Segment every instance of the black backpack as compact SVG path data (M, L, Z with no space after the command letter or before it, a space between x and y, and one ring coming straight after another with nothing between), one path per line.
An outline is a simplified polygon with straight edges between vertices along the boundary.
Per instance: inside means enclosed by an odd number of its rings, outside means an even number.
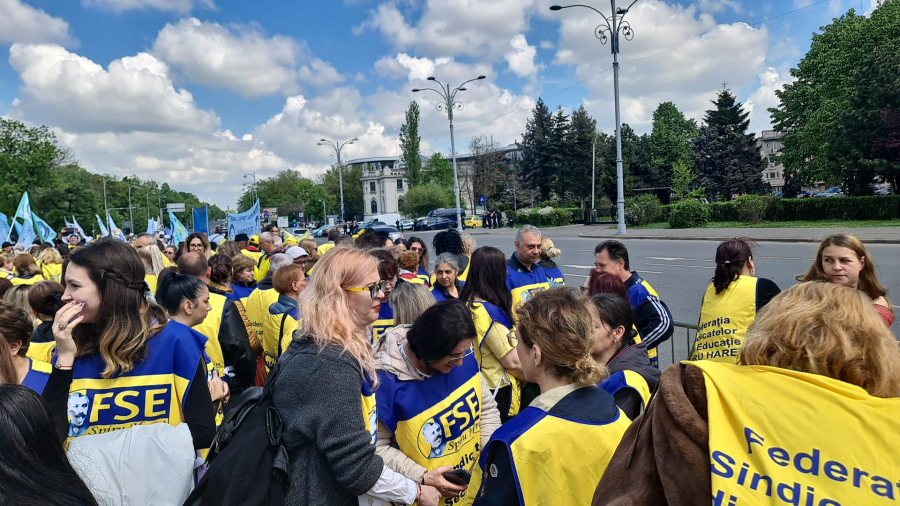
M281 370L291 361L276 363L267 379L264 387L251 387L229 403L232 407L226 413L222 424L216 434L207 457L208 469L183 506L242 506L283 505L285 496L290 486L290 462L287 449L282 440L283 421L272 402L273 389Z

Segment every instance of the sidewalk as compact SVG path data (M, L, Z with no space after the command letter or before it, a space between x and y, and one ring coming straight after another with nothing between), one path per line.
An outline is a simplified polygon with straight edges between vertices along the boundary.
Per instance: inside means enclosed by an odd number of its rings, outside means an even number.
M621 237L630 239L724 241L737 237L748 237L754 241L787 242L797 243L802 242L818 243L828 235L839 233L852 234L865 243L876 244L900 244L900 227L844 228L729 228L715 229L711 228L695 229L642 229L628 230L627 236L617 236L615 225L584 225L585 230L577 235L581 238L614 238Z

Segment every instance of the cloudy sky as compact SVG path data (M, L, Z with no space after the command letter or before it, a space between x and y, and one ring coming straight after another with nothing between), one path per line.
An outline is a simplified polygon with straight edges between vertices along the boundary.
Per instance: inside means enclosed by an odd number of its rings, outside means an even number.
M410 99L421 100L423 153L450 152L446 116L435 110L437 94L412 94L411 88L426 86L429 74L454 85L482 74L488 76L457 96L466 106L456 117L458 151L464 151L470 137L483 134L504 145L519 139L537 97L569 111L583 104L606 132L614 129L612 54L593 35L602 18L587 9L548 10L557 0L325 0L319 1L169 0L0 0L0 67L0 115L35 125L49 125L88 169L121 177L131 174L162 181L224 207L235 205L246 172L263 178L292 167L313 178L332 163L328 150L315 144L320 139L361 139L347 149L350 158L398 154L397 134ZM700 118L724 81L752 111L752 130L769 128L768 107L775 105L774 91L790 79L788 71L808 49L811 34L850 8L869 13L876 0L638 0L627 15L636 37L620 46L622 118L640 133L650 131L652 112L661 101L673 101L690 116ZM609 13L609 2L596 0L589 3Z

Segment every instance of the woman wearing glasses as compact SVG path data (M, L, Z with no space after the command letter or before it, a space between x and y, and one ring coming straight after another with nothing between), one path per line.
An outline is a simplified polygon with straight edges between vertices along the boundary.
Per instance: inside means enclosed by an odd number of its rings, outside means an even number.
M335 249L323 258L310 282L299 298L299 312L304 315L301 326L279 362L283 368L275 383L273 402L283 420L283 443L291 449L291 485L285 498L286 505L317 504L356 506L361 495L402 504L437 505L441 495L433 488L420 484L391 470L374 451L376 408L372 392L376 386L376 372L366 329L378 317L382 293L376 259L367 252L350 249Z
M429 270L430 266L430 260L427 246L423 240L417 237L411 237L409 240L408 250L415 252L419 255L419 266L416 274L418 278L423 280L426 285L430 287L431 285L430 279L431 275Z
M389 300L391 294L399 279L399 267L391 252L386 249L376 249L374 250L369 250L369 254L373 256L378 263L378 270L382 283L381 287L383 292L383 296L380 300L380 311L378 317L372 324L372 343L377 342L380 337L386 332L394 327L394 312Z
M457 485L444 478L444 473L457 469L471 470L482 448L500 425L500 414L491 393L481 376L473 347L476 331L469 309L460 301L450 300L435 304L424 311L412 325L402 325L395 328L375 344L373 352L380 384L377 391L378 434L376 448L388 467L419 483L437 488L445 498L453 498L466 493L466 485ZM452 501L466 503L465 498Z
M197 252L203 255L207 258L210 258L213 254L209 241L204 233L195 232L188 236L185 242L187 246L187 252Z

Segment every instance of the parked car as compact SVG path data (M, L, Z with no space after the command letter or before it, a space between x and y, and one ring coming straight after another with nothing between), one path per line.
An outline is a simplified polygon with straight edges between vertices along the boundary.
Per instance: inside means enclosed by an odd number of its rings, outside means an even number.
M453 228L453 222L446 218L428 218L425 226L425 230L437 230Z
M414 228L415 220L411 219L405 219L400 221L400 230L414 230Z
M387 231L392 241L396 241L401 238L403 238L403 234L397 229L391 226L384 225L378 224L380 225L373 225L368 228L376 232L383 231Z
M414 232L415 231L422 231L426 230L426 227L428 218L426 217L419 217L421 218L417 218L413 227Z
M840 197L844 196L843 192L841 191L840 187L832 187L824 192L815 194L815 197Z
M468 228L472 228L481 227L481 218L473 215L465 217L464 223L464 227Z
M878 189L874 191L874 195L879 196L884 196L891 195L890 187L888 187L884 188Z
M305 239L310 237L310 230L305 228L295 228L293 229L289 229L289 231L294 238L298 241Z

